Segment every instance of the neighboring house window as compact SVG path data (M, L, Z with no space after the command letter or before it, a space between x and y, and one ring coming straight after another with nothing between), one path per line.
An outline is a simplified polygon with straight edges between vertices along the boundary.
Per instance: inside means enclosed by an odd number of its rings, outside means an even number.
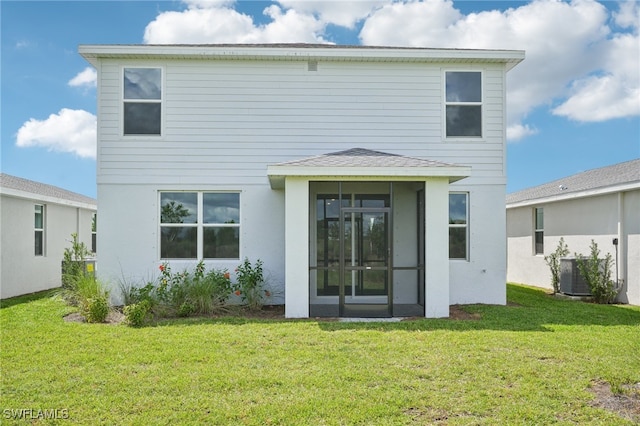
M458 71L449 71L445 73L445 106L446 128L446 137L450 138L461 137L482 137L482 76L481 72Z
M35 219L34 223L35 241L35 256L44 256L44 240L45 210L44 205L35 205Z
M535 254L544 254L544 215L543 208L535 208L534 211L535 218L534 219L535 249L534 247Z
M162 73L160 68L124 68L123 79L123 129L124 135L161 135L161 130L162 78Z
M239 259L240 235L240 194L224 192L160 192L160 232L161 236L160 249L160 256L164 259Z
M468 193L449 193L449 259L468 259Z
M92 235L91 250L94 253L98 252L97 251L97 215L95 212L92 216L92 220L91 235Z

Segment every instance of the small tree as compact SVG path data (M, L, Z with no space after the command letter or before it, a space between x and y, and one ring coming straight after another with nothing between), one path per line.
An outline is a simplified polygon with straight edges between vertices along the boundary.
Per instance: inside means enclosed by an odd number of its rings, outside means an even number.
M561 237L555 251L549 255L544 257L545 261L550 268L551 272L551 277L554 294L559 292L560 280L560 259L566 256L570 253L568 247L564 241L563 237Z
M91 253L83 242L79 242L77 233L71 233L72 241L71 239L72 246L69 248L65 248L63 255L62 268L62 283L63 287L71 287L74 285L74 281L84 276L85 275L84 262Z
M577 266L580 273L589 287L595 302L603 304L612 302L616 296L619 290L616 283L611 279L611 275L613 262L611 254L607 253L604 258L600 258L600 250L593 239L590 246L590 254L587 258L576 252Z

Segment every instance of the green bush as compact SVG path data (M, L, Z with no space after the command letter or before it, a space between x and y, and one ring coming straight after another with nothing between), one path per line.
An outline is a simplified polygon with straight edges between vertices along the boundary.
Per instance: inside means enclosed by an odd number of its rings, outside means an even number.
M193 279L186 281L185 295L187 302L193 307L194 313L207 315L223 310L231 293L231 285L228 271L213 270L204 275L204 269L197 267Z
M148 317L150 312L151 306L148 300L143 300L138 303L131 304L124 307L123 312L125 316L125 322L129 325L135 327L139 327L143 325L146 321Z
M110 310L109 304L106 296L105 295L97 297L88 299L86 303L84 315L88 323L100 323L105 322Z
M87 322L104 322L110 310L109 301L109 293L101 282L93 276L82 274L69 281L67 286L62 287L58 294L69 304L78 307L81 313L87 320Z
M177 311L177 315L180 317L187 317L191 315L195 312L195 309L193 305L187 301L185 301L178 307Z
M236 282L233 287L235 294L240 297L245 305L251 310L259 310L263 305L264 297L269 294L263 289L264 279L262 265L262 261L258 259L254 267L246 257L242 264L236 268Z
M127 306L145 301L149 303L149 312L159 317L202 315L208 315L225 310L228 299L231 293L231 286L229 273L225 270L213 270L205 272L204 262L200 261L193 272L185 271L174 273L168 263L162 263L159 268L160 274L156 282L150 282L139 288L121 281L120 285L125 305Z
M560 290L560 258L567 256L570 252L563 238L561 237L555 251L548 256L545 256L544 259L551 271L552 285L554 293L558 293Z
M613 262L611 254L607 253L604 258L600 258L600 250L593 239L590 246L590 255L587 257L576 253L577 266L580 273L589 287L595 302L604 304L613 302L619 290L616 284L611 278Z
M84 262L91 254L84 243L78 241L78 237L77 233L72 233L71 248L65 248L63 255L62 268L62 283L63 287L68 287L73 286L75 280L82 277L86 274Z
M72 306L83 307L89 299L96 298L107 294L102 285L95 277L87 275L80 275L69 281L67 286L63 287L60 291L61 296Z

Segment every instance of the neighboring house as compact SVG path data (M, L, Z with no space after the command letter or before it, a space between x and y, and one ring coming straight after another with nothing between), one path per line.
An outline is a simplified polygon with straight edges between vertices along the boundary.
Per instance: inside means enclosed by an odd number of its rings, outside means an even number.
M597 243L603 257L609 252L618 267L613 271L624 284L618 298L620 302L640 305L640 159L591 170L507 195L508 273L508 281L551 288L550 271L543 257L555 251L562 237L570 250L570 258L576 254L589 255L591 239Z
M5 174L0 174L0 230L1 234L0 259L0 298L3 299L58 287L61 285L61 265L65 248L71 247L72 234L76 233L81 241L91 248L93 238L92 225L96 212L96 200L91 198L53 186Z
M243 259L262 260L273 295L270 303L284 303L286 317L423 315L446 318L451 303L506 303L505 166L506 72L524 59L524 51L357 47L300 44L290 45L84 45L78 50L98 71L98 197L100 204L99 274L104 280L142 282L158 275L158 265L167 260L175 271L204 259L209 268L225 268L232 272Z

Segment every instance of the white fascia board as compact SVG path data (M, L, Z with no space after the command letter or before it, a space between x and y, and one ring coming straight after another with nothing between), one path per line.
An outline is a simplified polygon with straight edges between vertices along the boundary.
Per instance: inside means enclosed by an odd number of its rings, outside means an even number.
M363 180L388 181L400 181L421 180L432 177L448 177L450 183L460 180L471 175L471 167L467 166L447 167L305 167L278 165L267 166L267 174L273 189L283 189L285 177L292 176L309 178L309 180Z
M98 58L121 58L144 59L164 58L179 59L254 59L277 60L310 60L380 61L415 62L489 62L506 63L508 71L525 58L525 52L521 50L442 49L354 47L322 47L316 45L312 47L301 47L282 45L265 46L239 45L80 45L78 51L85 59L95 66Z
M48 196L17 190L10 188L0 188L0 195L23 199L33 201L34 203L49 204L54 204L79 208L95 211L97 210L97 205L86 203Z
M514 203L508 203L505 208L509 209L530 206L557 202L577 199L597 196L640 189L640 182L633 182L624 184L607 187L593 189L573 192L567 194L563 194L552 196L526 200Z

